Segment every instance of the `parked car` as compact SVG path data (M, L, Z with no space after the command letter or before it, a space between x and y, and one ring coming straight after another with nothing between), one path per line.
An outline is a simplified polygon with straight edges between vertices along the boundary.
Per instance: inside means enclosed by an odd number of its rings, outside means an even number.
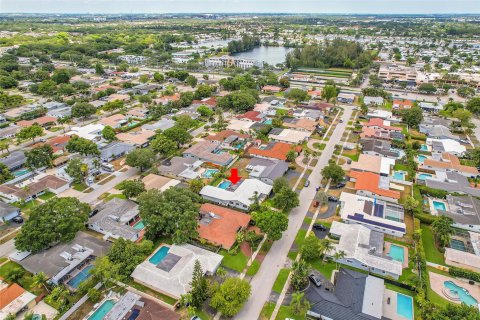
M19 223L19 224L24 222L24 220L22 216L19 215L15 217L12 219L13 222L18 223Z
M201 320L200 317L199 317L195 315L191 317L190 320Z
M308 187L310 185L310 181L308 180L306 180L304 184L304 187Z
M313 273L309 275L310 282L311 280L315 285L315 286L319 287L323 284L322 283L321 279L314 274Z
M98 209L94 209L90 212L89 217L92 217L98 213L100 211Z
M328 196L328 201L333 202L337 202L340 200L336 197L332 196Z
M327 229L324 225L318 224L314 224L313 227L313 229L321 231L327 231Z
M340 119L339 122L342 123L343 123L343 119Z

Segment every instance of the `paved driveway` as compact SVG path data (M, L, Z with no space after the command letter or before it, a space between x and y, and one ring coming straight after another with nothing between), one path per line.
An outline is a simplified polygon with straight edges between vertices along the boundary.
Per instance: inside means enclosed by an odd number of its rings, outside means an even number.
M315 188L303 188L299 195L300 199L300 206L293 209L289 216L289 225L282 238L274 243L265 258L259 270L251 282L252 290L252 294L240 313L234 319L254 320L258 318L265 302L269 299L271 289L280 269L284 266L287 261L287 255L292 245L296 235L301 226L316 192ZM341 138L346 128L347 123L352 114L352 107L345 107L345 111L342 117L344 123L339 123L335 129L311 174L309 179L315 185L321 181L321 170L328 165L329 160L333 154L335 145L340 143Z

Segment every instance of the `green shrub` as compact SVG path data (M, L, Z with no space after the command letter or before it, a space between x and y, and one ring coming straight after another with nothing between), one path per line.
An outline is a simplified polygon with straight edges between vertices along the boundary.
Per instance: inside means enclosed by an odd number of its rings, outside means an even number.
M472 280L476 282L480 282L480 273L464 269L457 267L449 267L449 274L456 277L464 278L470 280Z

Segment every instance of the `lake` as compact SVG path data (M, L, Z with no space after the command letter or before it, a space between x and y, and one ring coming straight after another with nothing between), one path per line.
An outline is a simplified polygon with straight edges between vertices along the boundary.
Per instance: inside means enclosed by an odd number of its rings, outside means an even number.
M238 53L233 54L233 56L238 57L249 59L254 59L260 61L265 62L271 65L275 65L279 63L285 63L285 57L288 52L292 50L292 48L280 47L276 47L260 46L253 49L249 51Z

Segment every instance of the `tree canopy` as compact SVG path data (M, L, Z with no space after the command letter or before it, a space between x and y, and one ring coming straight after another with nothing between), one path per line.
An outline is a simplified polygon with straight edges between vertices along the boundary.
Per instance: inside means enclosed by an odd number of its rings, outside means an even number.
M285 213L279 211L273 210L266 208L260 208L259 210L252 213L252 218L261 231L265 233L269 239L274 240L278 240L282 237L282 233L288 228L288 218Z
M225 280L219 287L213 295L210 302L210 306L221 312L225 316L232 317L238 313L242 308L244 304L248 299L251 293L251 285L245 280L235 277L230 277Z
M64 147L71 153L79 153L85 156L90 155L99 155L100 153L97 146L93 141L83 138L77 136L73 136L68 142L66 146Z

